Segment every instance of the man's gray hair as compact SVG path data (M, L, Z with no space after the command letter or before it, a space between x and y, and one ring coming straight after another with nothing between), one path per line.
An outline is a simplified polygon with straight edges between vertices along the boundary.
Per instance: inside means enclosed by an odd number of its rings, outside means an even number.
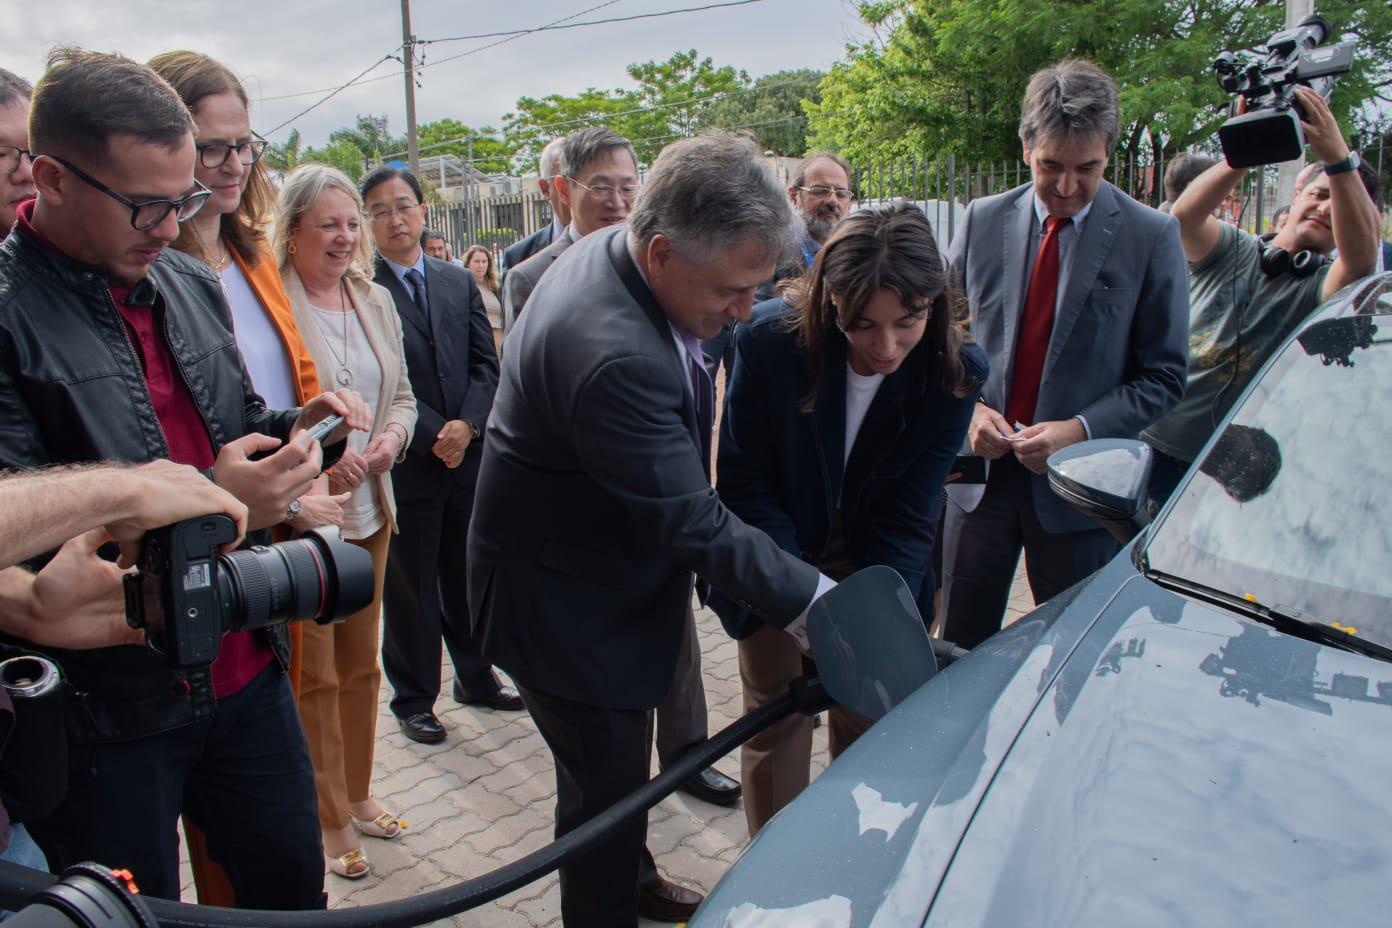
M628 221L630 238L642 249L659 233L686 259L702 265L721 253L751 240L759 243L771 254L779 254L791 239L792 211L787 192L763 160L753 140L720 131L675 141L663 149L652 166Z
M539 159L538 169L540 178L547 180L566 173L567 167L563 159L562 151L564 146L565 138L559 137L549 142L543 149Z
M576 176L595 158L612 149L621 148L630 155L636 170L637 162L636 155L632 145L626 138L605 127L587 127L575 130L565 137L560 159L565 168L564 173L569 176Z
M0 68L0 107L6 107L17 101L27 102L32 95L33 87L27 80L3 68Z
M824 150L816 150L806 156L799 164L792 180L791 187L801 187L805 185L806 175L811 166L821 161L829 161L840 167L844 172L849 180L852 174L852 170L849 163L841 156L832 152Z
M1098 134L1103 135L1108 153L1115 149L1119 134L1119 112L1117 88L1112 78L1089 60L1069 59L1035 73L1029 80L1023 102L1019 133L1024 144L1032 146L1041 138L1075 139Z

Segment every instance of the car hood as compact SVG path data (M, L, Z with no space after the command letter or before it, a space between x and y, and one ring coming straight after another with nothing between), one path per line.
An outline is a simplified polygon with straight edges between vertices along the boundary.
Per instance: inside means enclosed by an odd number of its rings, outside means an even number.
M757 838L693 920L692 926L848 925L1094 925L1342 922L1365 924L1392 882L1392 811L1379 797L1392 755L1392 665L1296 639L1159 588L1120 558L1080 590L1019 622L934 679L869 732Z

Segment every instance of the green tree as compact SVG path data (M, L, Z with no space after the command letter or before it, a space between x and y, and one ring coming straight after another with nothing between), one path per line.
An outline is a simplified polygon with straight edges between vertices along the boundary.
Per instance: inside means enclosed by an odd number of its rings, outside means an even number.
M514 148L491 127L472 128L453 118L445 118L418 126L417 133L419 151L422 157L444 154L450 154L465 159L469 158L471 137L474 168L486 173L506 173L510 171ZM405 158L404 150L395 156Z
M355 182L361 178L365 169L364 155L353 143L344 139L329 142L324 148L309 147L302 152L297 163L320 162L339 168Z
M301 161L301 148L302 140L298 130L292 129L288 135L284 143L273 143L269 144L263 156L268 167L274 172L285 173L294 168Z
M820 84L826 72L803 69L778 72L760 77L745 91L714 102L705 113L705 125L751 132L762 149L784 156L799 157L807 151L807 118L802 109L804 101L816 103L821 101Z
M406 145L404 137L392 136L388 130L388 119L384 116L380 117L369 114L357 115L354 126L341 128L329 133L329 144L347 143L359 152L360 157L376 162L383 160L384 156L399 151L405 151Z
M716 66L710 58L700 58L695 50L677 53L665 61L633 63L626 70L637 86L607 90L590 88L574 96L550 95L542 98L520 97L514 112L505 117L505 138L516 150L515 168L524 172L534 171L542 148L551 139L587 125L604 125L632 140L640 163L649 164L664 144L676 137L692 134L708 123L713 97L747 88L751 84L748 75L729 66Z
M1210 63L1220 50L1250 48L1267 39L1282 24L1282 5L1250 0L1073 0L881 0L860 4L861 18L876 30L875 38L853 47L822 83L822 102L806 104L814 143L839 150L856 162L953 154L974 161L1019 158L1018 122L1020 100L1030 73L1064 57L1086 57L1107 70L1118 81L1123 117L1119 156L1160 156L1212 139L1230 100L1215 81ZM1341 80L1331 103L1341 119L1392 85L1392 5L1328 0L1320 8L1338 33L1359 41L1356 71Z

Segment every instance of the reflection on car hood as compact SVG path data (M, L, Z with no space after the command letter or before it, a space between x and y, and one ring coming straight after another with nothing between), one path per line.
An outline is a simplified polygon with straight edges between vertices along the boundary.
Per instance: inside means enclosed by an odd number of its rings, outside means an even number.
M1392 665L1302 641L1174 595L1146 581L1119 558L1086 586L1066 612L1030 616L933 680L877 726L764 831L703 907L692 926L851 925L1059 925L1368 923L1392 876L1392 812L1381 798L1392 747Z

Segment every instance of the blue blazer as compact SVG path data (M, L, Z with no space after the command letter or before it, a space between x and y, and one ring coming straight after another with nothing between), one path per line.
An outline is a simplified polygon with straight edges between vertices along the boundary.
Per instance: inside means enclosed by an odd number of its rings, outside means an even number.
M719 496L738 517L768 534L785 550L813 563L824 554L839 502L846 551L859 566L886 565L895 568L918 598L921 613L931 617L934 583L931 558L944 481L963 445L977 393L958 398L938 386L936 360L926 339L879 386L847 460L844 449L846 406L846 341L832 338L826 347L827 370L813 412L799 411L814 382L789 323L792 311L781 299L760 303L749 323L737 326L735 356L720 432L717 467ZM709 602L733 637L743 638L757 629L759 619L717 590ZM967 345L962 356L968 372L981 384L989 373L986 356L976 345Z

